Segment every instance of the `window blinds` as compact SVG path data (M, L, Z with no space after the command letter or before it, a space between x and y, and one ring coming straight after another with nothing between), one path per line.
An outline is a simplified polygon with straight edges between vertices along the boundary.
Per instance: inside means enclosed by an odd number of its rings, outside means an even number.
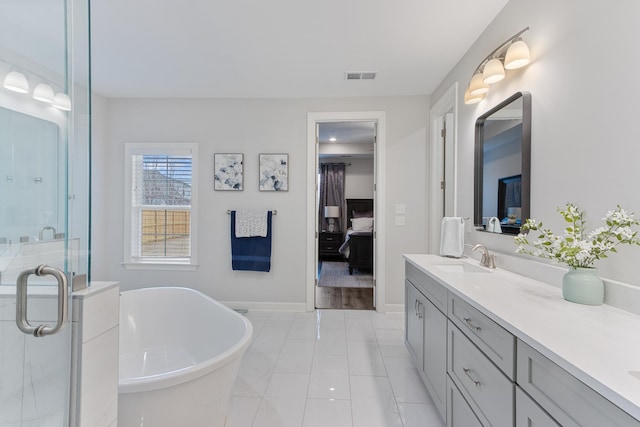
M133 154L132 163L132 256L139 258L169 258L173 259L188 258L191 252L191 216L192 178L192 156L153 154Z

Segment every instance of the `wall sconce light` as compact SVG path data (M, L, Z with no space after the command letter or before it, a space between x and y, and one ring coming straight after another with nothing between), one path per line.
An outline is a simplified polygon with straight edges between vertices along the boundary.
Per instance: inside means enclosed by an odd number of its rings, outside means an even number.
M465 104L472 104L480 102L486 95L489 90L489 84L497 83L505 78L505 70L511 70L523 67L529 64L530 60L530 53L527 45L520 36L530 28L526 27L503 43L486 56L476 68L471 79L468 87L464 95L464 100Z
M55 95L51 86L45 83L39 83L34 89L32 96L35 99L39 101L51 104L54 100Z
M70 111L71 109L71 101L68 95L64 93L57 93L54 97L53 103L52 106L60 110L66 111Z
M71 111L72 105L70 97L65 92L55 93L51 85L44 83L39 83L34 89L32 95L33 98L44 103L49 104L55 108L64 111ZM3 78L3 87L8 90L23 94L28 94L30 90L29 81L24 73L17 71L11 71ZM45 80L34 74L36 80Z
M27 79L25 75L19 72L15 71L10 71L5 77L3 83L3 87L9 90L20 93L29 93L29 84Z

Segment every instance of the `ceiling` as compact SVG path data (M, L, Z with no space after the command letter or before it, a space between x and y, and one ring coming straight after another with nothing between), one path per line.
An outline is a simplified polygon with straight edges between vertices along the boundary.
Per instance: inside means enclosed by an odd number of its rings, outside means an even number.
M344 121L342 122L324 122L318 124L318 143L319 141L318 154L320 159L337 158L362 158L373 159L375 131L375 122L369 121Z
M92 89L106 97L231 97L236 98L385 96L430 94L461 58L508 0L327 0L319 1L297 0L135 0L91 0ZM378 76L373 80L346 81L345 72L375 71Z

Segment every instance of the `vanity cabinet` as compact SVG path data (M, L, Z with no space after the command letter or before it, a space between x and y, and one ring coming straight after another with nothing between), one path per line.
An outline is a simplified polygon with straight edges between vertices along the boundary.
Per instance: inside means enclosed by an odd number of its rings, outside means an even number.
M446 381L446 324L447 320L445 314L439 310L428 296L432 297L438 305L446 304L446 290L422 273L418 274L407 267L405 285L405 305L406 309L405 340L407 346L420 373L422 379L443 419L445 419L447 386ZM441 297L432 296L432 294L438 295Z
M513 426L515 413L514 397L515 393L514 377L515 371L515 340L514 336L476 309L455 295L449 293L448 314L448 374L483 425L488 426ZM451 423L452 427L457 424Z
M533 427L640 427L640 422L601 394L585 384L586 379L573 375L557 363L572 363L570 359L550 359L524 341L531 338L531 331L541 328L530 328L511 307L503 311L501 301L511 305L521 289L513 286L513 275L502 279L499 272L479 280L478 286L472 276L451 274L438 281L433 277L439 277L435 266L432 277L429 263L424 264L429 274L410 261L405 264L405 341L428 391L446 422L447 427ZM531 319L537 306L528 307L533 295L543 295L545 304L557 297L548 298L536 287L534 292L527 293L518 303L528 312L522 319ZM505 318L509 316L519 321L517 328ZM485 297L485 292L494 292L496 296L490 299ZM442 263L441 258L435 258L432 263ZM503 297L505 291L509 293L509 301Z
M449 344L448 373L475 414L481 421L483 425L499 427L512 427L514 423L514 383L502 373L494 363L487 357L453 324L449 323L449 331L448 340Z
M640 423L562 368L519 339L517 345L517 373L519 386L553 418L558 424L567 427L604 427L639 427ZM531 424L518 424L518 426L527 426Z

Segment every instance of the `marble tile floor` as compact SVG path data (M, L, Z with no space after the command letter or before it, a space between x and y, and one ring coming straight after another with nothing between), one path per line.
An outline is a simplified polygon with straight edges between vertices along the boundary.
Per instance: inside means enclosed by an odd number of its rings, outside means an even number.
M273 312L249 312L247 316L254 326L254 337L242 363L232 394L225 427L445 427L424 386L404 344L403 335L403 313L380 314L374 311L354 310L317 310L309 313Z

